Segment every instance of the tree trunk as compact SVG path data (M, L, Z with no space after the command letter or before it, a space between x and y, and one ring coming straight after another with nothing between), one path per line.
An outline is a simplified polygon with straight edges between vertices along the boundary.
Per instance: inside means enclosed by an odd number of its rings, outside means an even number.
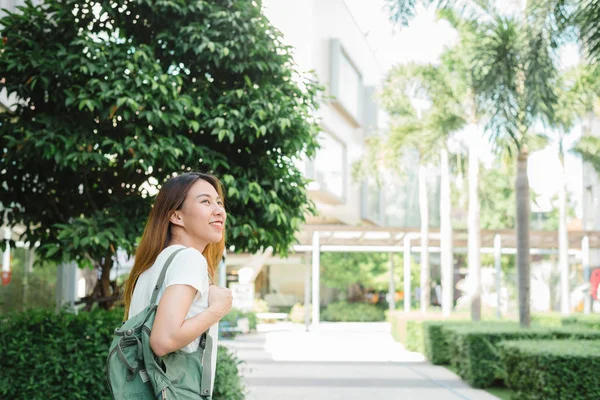
M529 233L530 208L529 189L527 170L528 150L521 150L518 152L517 167L516 190L516 221L517 243L517 260L519 296L519 318L521 326L527 328L530 326L530 256Z
M480 249L481 245L480 220L480 208L478 192L479 160L477 154L477 142L474 137L470 142L469 150L468 173L469 195L468 218L468 265L469 277L467 286L470 290L471 306L471 319L478 322L481 318L481 272Z
M110 273L112 266L112 253L108 253L101 262L97 266L101 271L101 275L91 295L84 299L86 305L84 308L85 311L90 311L92 308L94 303L97 302L100 307L106 310L110 310L118 299L119 291L116 282L110 282Z
M444 146L441 150L441 177L440 200L440 219L441 247L441 263L442 285L442 308L443 316L449 316L453 307L453 290L454 286L453 273L453 250L451 216L451 200L450 195L451 191L450 186L448 152Z
M429 221L429 216L428 197L425 166L422 163L419 166L419 201L420 211L421 233L421 249L420 296L421 312L426 313L430 304L430 278L429 255L429 239L428 235Z
M570 275L568 257L568 243L566 200L566 188L564 152L562 146L562 139L559 147L560 149L559 158L561 166L561 171L559 191L559 227L558 231L559 253L559 261L561 296L561 313L566 316L570 314L570 299L569 276Z

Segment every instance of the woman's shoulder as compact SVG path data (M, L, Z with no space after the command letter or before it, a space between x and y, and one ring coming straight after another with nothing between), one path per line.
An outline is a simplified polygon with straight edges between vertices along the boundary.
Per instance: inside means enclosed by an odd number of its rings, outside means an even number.
M183 245L175 244L177 245L170 245L163 249L157 258L156 263L158 264L164 262L168 257L172 255L176 252L175 259L180 260L184 258L189 260L189 258L194 259L206 261L205 257L201 252L196 249L192 247L187 247Z
M192 261L198 261L196 262L206 263L206 260L204 256L200 251L195 248L191 247L180 246L179 249L183 249L177 254L176 258L179 257Z
M168 258L176 252L169 270L173 269L178 270L198 269L199 266L201 271L207 268L208 264L207 261L202 253L193 247L188 247L181 245L172 245L164 249L159 256L161 260L157 259L157 264L164 265Z
M200 290L207 279L208 264L201 252L194 248L188 247L180 246L174 249L171 249L170 254L179 250L173 259L172 263L168 268L166 275L166 285L167 287L173 284L188 284Z

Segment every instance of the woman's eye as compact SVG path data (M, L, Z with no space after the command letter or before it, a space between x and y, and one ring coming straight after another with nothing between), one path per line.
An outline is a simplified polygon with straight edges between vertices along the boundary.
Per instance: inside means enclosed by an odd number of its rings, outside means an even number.
M209 200L206 199L201 202L203 203L209 203Z

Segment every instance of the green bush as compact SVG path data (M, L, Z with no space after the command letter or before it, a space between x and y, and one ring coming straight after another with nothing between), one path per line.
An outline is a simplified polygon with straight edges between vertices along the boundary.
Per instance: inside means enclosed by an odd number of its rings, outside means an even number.
M241 378L239 374L239 366L242 362L226 348L220 345L218 349L214 391L212 399L215 400L244 400L246 392Z
M13 248L11 256L13 257L11 262L12 272L12 276L11 283L5 286L0 286L0 315L11 312L22 311L33 308L38 308L55 309L55 300L57 268L56 264L43 262L40 266L36 265L31 272L25 275L26 254L27 250L23 248Z
M561 320L563 316L559 313L546 313L542 314L532 314L531 317L532 326L553 327L558 327L562 326Z
M527 340L523 341L507 341L499 344L500 355L507 375L506 383L515 393L515 398L531 400L559 399L578 400L594 400L600 398L600 385L598 381L598 371L600 371L600 341L550 340L538 341Z
M226 316L221 319L222 322L229 322L230 326L237 327L237 321L242 318L248 318L249 322L249 326L250 330L255 330L257 323L257 315L253 312L245 312L241 310L233 308Z
M424 321L406 321L406 339L405 348L408 350L421 353L423 354L425 352L424 337L424 330L423 325Z
M423 323L423 331L424 353L431 363L437 365L446 365L450 363L450 353L449 348L450 344L446 332L442 328L445 326L451 326L448 324L459 324L462 322L456 322L452 323L444 321L428 321Z
M516 325L509 321L497 320L476 322L461 320L453 321L425 321L423 324L423 330L425 354L431 363L437 365L449 365L451 362L451 356L452 328L456 327L459 328L463 326L468 327L474 326L479 327L489 326L498 327L502 326L513 327Z
M470 322L464 321L451 322L445 321L427 321L423 323L423 331L424 353L431 363L437 365L446 365L450 364L450 349L449 336L443 328L444 327L455 326L455 324L465 324Z
M598 330L600 330L600 314L591 314L587 315L583 314L574 315L567 317L562 318L561 322L563 326L581 326Z
M451 363L461 377L474 387L491 387L496 381L505 379L505 373L497 347L498 343L505 340L542 339L600 339L600 332L582 328L548 328L536 327L528 329L522 329L515 323L506 322L501 324L467 324L460 326L450 326L442 328L447 331L449 339Z
M98 310L77 315L65 313L57 314L49 310L32 310L21 313L13 313L0 317L0 346L3 355L0 359L0 399L111 399L104 372L108 349L113 337L113 329L122 323L123 309L116 309L109 312ZM218 356L214 400L235 400L245 398L237 371L238 360L224 349L219 349Z
M385 317L384 310L374 305L363 303L349 303L341 300L340 302L332 303L325 308L321 314L321 319L324 321L339 322L376 322L385 321Z
M414 310L409 312L399 311L397 310L389 313L386 317L391 325L391 332L394 339L399 342L403 343L406 349L419 352L424 353L423 330L422 323L426 321L465 321L470 318L470 314L463 312L454 312L450 317L445 317L440 313L433 311L423 314L419 311Z

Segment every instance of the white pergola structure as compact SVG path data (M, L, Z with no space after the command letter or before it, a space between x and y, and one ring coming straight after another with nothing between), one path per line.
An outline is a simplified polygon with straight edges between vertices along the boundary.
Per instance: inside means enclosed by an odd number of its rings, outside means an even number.
M392 300L395 292L394 286L392 254L400 252L404 253L404 311L411 311L411 279L410 272L412 252L420 252L420 246L414 244L420 237L420 229L416 228L412 229L369 226L325 225L307 225L297 236L300 243L294 246L293 251L301 253L312 253L311 266L307 266L307 277L305 289L305 310L309 310L310 302L310 275L312 275L312 305L318 305L312 308L312 324L318 324L320 320L319 304L320 300L320 252L369 252L390 253L390 280L389 295ZM481 230L481 254L494 254L496 274L496 292L500 291L501 254L516 254L516 231L511 229L504 230ZM573 255L581 259L585 277L589 280L590 272L590 249L600 249L600 231L569 231L569 255ZM558 233L553 231L530 231L530 255L545 255L558 254ZM468 230L453 230L452 241L453 253L467 253L468 237ZM440 237L438 229L430 229L428 252L440 253ZM586 313L591 313L591 298L587 295L584 307ZM308 313L305 321L308 326ZM393 300L389 306L393 307ZM498 314L500 304L498 300Z

